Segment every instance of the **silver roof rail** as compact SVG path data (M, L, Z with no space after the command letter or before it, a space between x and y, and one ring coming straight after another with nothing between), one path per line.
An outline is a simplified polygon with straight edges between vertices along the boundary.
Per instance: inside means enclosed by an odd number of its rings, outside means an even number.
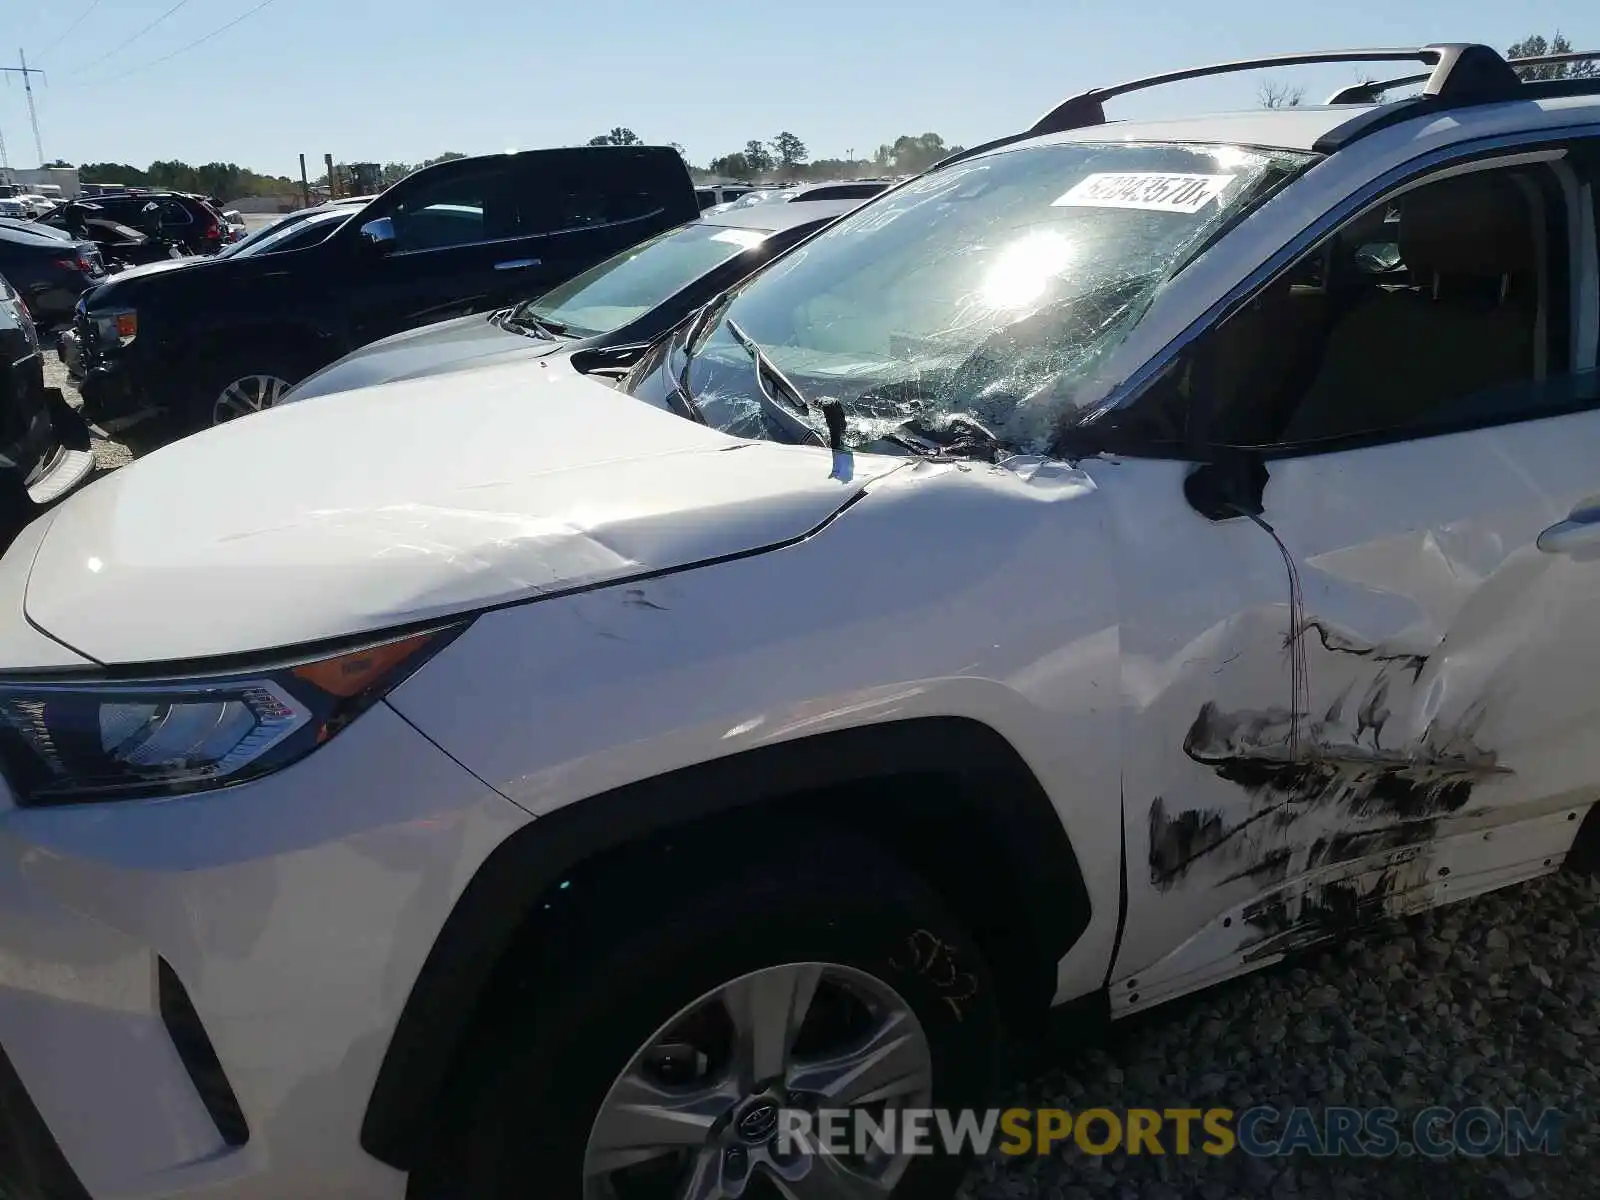
M1329 105L1350 104L1379 104L1385 93L1401 87L1424 83L1430 78L1431 72L1354 84L1335 93L1325 102ZM1588 51L1507 58L1506 64L1516 70L1528 67L1560 65L1600 60L1600 51ZM1596 87L1600 90L1600 80Z
M1104 102L1114 97L1182 81L1234 73L1288 66L1372 62L1415 62L1431 67L1428 74L1420 78L1426 81L1425 94L1449 103L1478 103L1512 93L1520 81L1507 61L1493 48L1481 44L1443 43L1417 48L1379 48L1278 55L1220 63L1148 76L1085 92L1064 100L1030 127L1028 134L1039 135L1105 124Z

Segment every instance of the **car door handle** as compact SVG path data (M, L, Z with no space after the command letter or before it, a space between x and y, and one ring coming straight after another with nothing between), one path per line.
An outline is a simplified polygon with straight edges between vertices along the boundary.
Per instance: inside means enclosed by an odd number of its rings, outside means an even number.
M494 269L498 271L518 271L541 265L541 260L537 258L526 258L503 261L495 264Z
M1568 518L1543 530L1538 537L1536 544L1539 550L1548 553L1569 553L1583 548L1600 547L1600 506L1572 511Z

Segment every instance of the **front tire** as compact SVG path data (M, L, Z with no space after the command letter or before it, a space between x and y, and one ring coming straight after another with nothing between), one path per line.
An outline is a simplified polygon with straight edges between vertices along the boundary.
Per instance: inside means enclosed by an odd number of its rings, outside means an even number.
M268 349L258 354L226 360L203 369L195 378L185 416L190 429L204 429L275 407L289 389L310 372L297 355Z
M803 1152L790 1111L861 1108L882 1122L884 1108L975 1107L986 1100L999 1044L999 1016L990 975L970 936L920 880L875 848L844 835L792 835L761 840L787 850L744 863L662 893L664 874L647 881L629 871L588 887L590 907L558 936L564 946L584 952L580 962L559 951L533 966L528 1004L487 1034L460 1073L449 1110L458 1116L410 1187L413 1200L540 1196L542 1200L717 1200L721 1197L899 1197L933 1200L953 1193L966 1166L962 1157Z

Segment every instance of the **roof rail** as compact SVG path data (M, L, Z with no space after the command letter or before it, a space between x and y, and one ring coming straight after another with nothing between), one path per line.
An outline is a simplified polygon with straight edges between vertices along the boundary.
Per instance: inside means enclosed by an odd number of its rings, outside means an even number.
M1444 43L1415 49L1385 48L1288 54L1221 63L1149 76L1086 92L1068 98L1038 120L1028 131L1031 136L1105 124L1104 101L1113 97L1192 79L1277 67L1339 63L1384 62L1417 62L1431 67L1423 93L1449 103L1479 103L1509 95L1520 81L1503 57L1491 47L1482 44Z
M1429 73L1404 76L1385 80L1357 83L1335 93L1325 102L1329 105L1350 104L1380 104L1384 94L1397 88L1426 82L1430 77ZM1600 60L1600 51L1572 52L1510 58L1504 61L1515 70L1531 67L1560 65Z

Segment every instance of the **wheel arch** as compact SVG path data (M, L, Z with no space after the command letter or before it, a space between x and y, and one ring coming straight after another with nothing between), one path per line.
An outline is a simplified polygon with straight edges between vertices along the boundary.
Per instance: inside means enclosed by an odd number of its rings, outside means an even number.
M493 851L464 889L413 984L376 1078L359 1137L364 1150L387 1164L409 1171L427 1142L450 1078L497 983L503 962L538 932L538 914L568 877L683 834L735 837L765 816L800 817L863 834L925 877L972 927L1004 988L1008 1021L1041 1031L1054 994L1056 965L1089 925L1091 901L1073 846L1048 796L1018 752L990 726L960 717L897 721L790 741L688 767L574 803L526 825Z
M277 317L251 322L247 325L218 325L197 329L190 343L190 350L203 361L211 363L247 355L258 347L268 348L270 352L286 351L315 360L323 355L336 353L335 338L311 321Z

